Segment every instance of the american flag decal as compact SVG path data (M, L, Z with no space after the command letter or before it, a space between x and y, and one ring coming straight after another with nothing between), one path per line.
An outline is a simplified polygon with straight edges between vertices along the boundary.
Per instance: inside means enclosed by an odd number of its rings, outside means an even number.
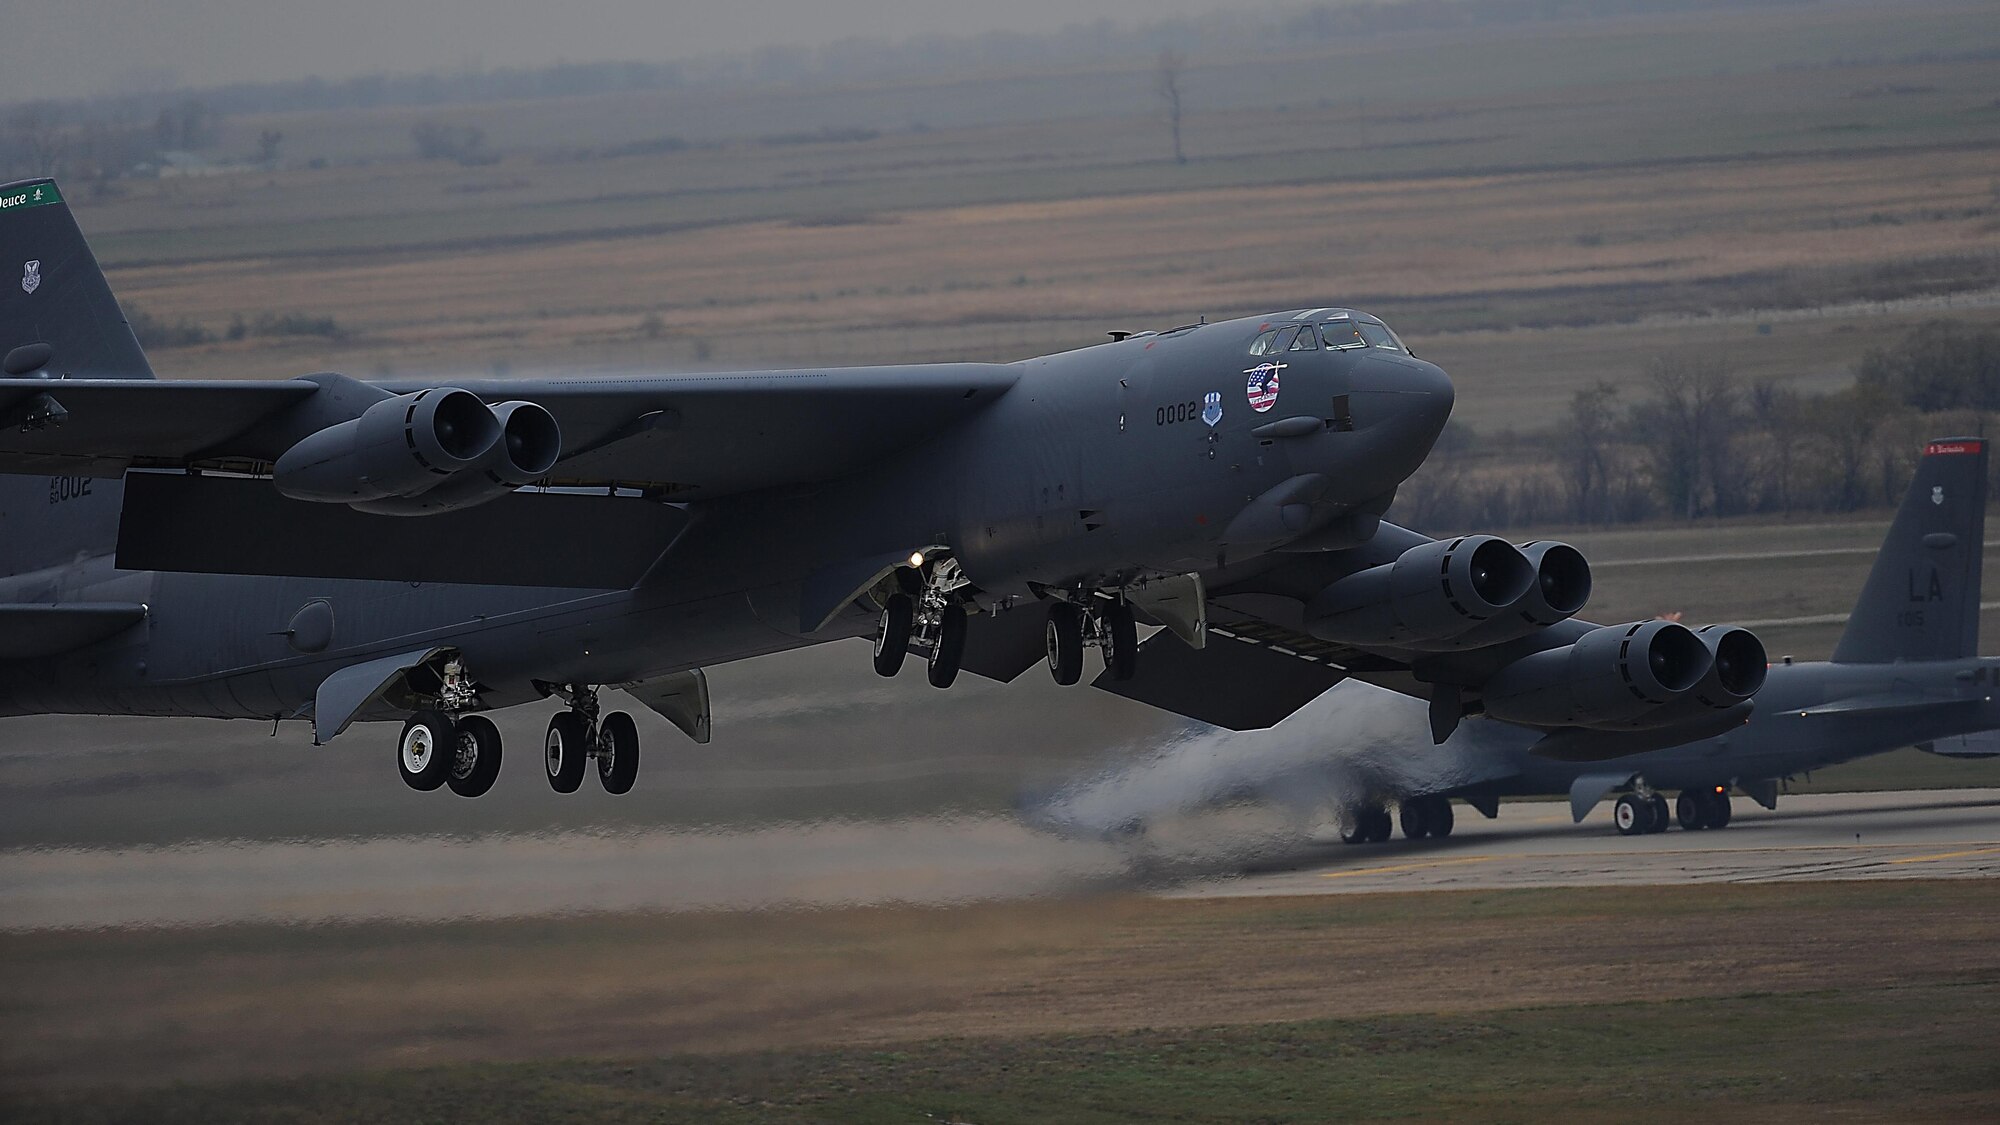
M1274 362L1261 364L1246 371L1247 376L1246 393L1249 404L1254 411L1260 413L1269 411L1277 402L1279 391L1279 372L1288 365Z

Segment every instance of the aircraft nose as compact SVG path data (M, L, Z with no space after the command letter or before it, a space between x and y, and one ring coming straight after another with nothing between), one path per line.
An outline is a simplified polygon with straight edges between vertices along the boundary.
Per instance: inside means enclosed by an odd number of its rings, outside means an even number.
M1383 361L1357 376L1355 387L1363 396L1359 401L1371 401L1388 412L1396 440L1420 446L1427 450L1442 432L1454 406L1455 390L1448 375L1438 365L1412 358L1398 357L1393 361Z

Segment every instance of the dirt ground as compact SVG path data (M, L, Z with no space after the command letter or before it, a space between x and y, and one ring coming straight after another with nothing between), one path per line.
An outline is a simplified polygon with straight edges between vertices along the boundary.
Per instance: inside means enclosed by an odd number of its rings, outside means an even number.
M1989 980L2000 973L2000 884L1969 881L1505 892L1188 902L1125 896L935 910L895 909L667 917L616 916L455 925L46 933L0 937L0 1018L7 1027L0 1087L152 1084L462 1062L700 1054L970 1037L1263 1023L1331 1017L1484 1011L1550 1005Z

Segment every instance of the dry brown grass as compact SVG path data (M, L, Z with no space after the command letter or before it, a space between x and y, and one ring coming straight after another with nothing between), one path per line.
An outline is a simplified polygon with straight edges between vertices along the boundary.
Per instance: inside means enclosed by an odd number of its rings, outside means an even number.
M1536 1005L1881 986L1979 979L1999 971L2000 884L1966 882L1851 885L1694 887L1171 902L1128 897L938 910L879 909L787 914L557 919L479 924L44 934L0 938L0 990L8 1033L0 1085L214 1078L482 1060L670 1054L1147 1027L1189 1027L1393 1013L1485 1011Z

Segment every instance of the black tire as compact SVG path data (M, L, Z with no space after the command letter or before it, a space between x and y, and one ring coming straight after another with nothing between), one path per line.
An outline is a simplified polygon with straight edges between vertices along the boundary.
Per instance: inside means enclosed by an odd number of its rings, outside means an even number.
M561 711L551 717L544 744L546 773L551 786L557 793L574 793L580 787L588 760L589 732L581 716L572 711Z
M1424 798L1413 798L1403 802L1399 808L1398 817L1403 835L1406 839L1419 840L1431 835L1429 802Z
M874 667L879 676L892 677L898 673L907 654L914 618L914 605L911 598L901 593L890 596L883 609L874 654Z
M1387 809L1380 806L1372 806L1368 812L1369 824L1368 842L1379 843L1387 842L1392 835L1393 821Z
M607 792L616 795L628 793L634 786L639 766L639 735L635 723L629 714L621 711L609 714L600 721L600 752L597 760L600 782Z
M449 765L446 783L455 794L469 798L481 797L492 788L500 771L502 756L502 740L496 726L483 715L474 714L461 717L457 722L456 751Z
M1348 845L1359 845L1367 842L1366 824L1362 814L1357 812L1350 819L1349 823L1341 828L1340 837L1343 844Z
M1449 837L1453 831L1455 820L1454 810L1448 797L1435 797L1430 799L1432 803L1429 813L1429 826L1432 838L1441 839Z
M1733 810L1731 799L1726 791L1712 794L1707 822L1709 827L1717 830L1726 828L1732 820Z
M406 723L398 742L398 767L403 780L410 788L421 791L434 791L445 783L453 756L457 735L456 725L449 715L434 709L416 712Z
M1627 794L1619 797L1614 807L1614 825L1621 836L1632 836L1647 833L1652 817L1651 801L1643 800L1632 794Z
M962 606L953 604L943 610L936 642L928 654L927 677L930 684L938 688L948 688L953 684L959 672L965 644L967 627L966 613Z
M1672 809L1664 795L1656 793L1650 799L1652 810L1652 818L1648 829L1648 833L1659 833L1664 832L1672 821Z
M1683 830L1694 831L1708 827L1708 805L1703 790L1683 790L1678 796L1675 803L1676 821Z
M1102 619L1108 644L1105 654L1107 671L1113 681L1129 681L1136 672L1137 650L1136 620L1131 605L1121 602L1113 602L1103 610Z
M1076 605L1066 602L1057 602L1050 607L1046 636L1048 666L1056 683L1066 686L1076 684L1081 678L1083 659L1083 614Z

